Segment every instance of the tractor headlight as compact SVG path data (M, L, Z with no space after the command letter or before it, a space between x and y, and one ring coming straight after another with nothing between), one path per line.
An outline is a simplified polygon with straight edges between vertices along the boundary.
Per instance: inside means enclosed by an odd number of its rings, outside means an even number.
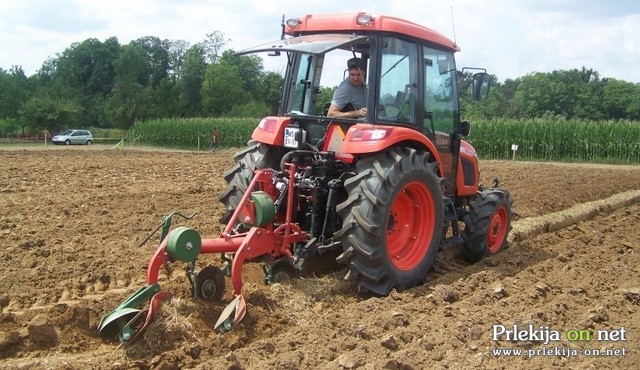
M374 19L372 15L367 13L362 13L357 16L356 22L358 25L365 26L372 24Z
M299 18L291 18L286 21L286 25L291 28L295 28L300 26L302 22L301 21Z

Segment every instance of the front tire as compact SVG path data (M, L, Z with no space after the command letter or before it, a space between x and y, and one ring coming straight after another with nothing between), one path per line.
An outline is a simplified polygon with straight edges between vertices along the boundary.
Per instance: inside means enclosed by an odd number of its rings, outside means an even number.
M409 148L397 147L370 157L362 159L357 163L357 175L345 181L344 185L348 195L347 200L337 206L337 212L344 219L342 229L336 233L336 238L342 242L343 252L336 260L349 265L349 271L346 278L356 280L360 292L368 291L381 295L387 295L392 289L403 290L423 283L438 251L444 226L443 215L443 197L439 178L436 173L437 164L429 161L429 153Z
M512 206L513 200L508 192L504 190L494 189L490 189L479 193L474 201L469 202L469 214L464 217L465 227L463 234L464 241L461 252L464 259L472 263L478 262L487 256L495 254L506 248L508 234L511 229L512 211Z

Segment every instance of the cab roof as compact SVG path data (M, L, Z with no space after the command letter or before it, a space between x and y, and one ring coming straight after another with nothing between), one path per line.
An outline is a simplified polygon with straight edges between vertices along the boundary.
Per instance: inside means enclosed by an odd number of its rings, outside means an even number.
M299 21L297 25L288 21L285 27L285 34L293 36L322 32L338 32L367 33L385 32L405 35L436 44L446 49L453 51L460 51L459 47L452 41L445 36L434 30L400 18L385 15L373 14L362 12L354 13L314 14L307 14L302 17L293 19ZM367 22L362 20L370 20Z

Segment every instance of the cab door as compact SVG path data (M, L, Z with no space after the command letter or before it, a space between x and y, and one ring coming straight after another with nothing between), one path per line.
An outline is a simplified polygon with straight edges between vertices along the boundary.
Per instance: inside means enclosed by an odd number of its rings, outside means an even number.
M459 118L459 108L456 78L456 71L453 53L424 46L422 51L423 77L423 97L424 101L423 130L424 134L432 140L440 154L441 162L441 169L446 181L444 185L444 193L448 196L455 194L455 178L457 169L460 140L455 132L456 124Z
M298 114L315 114L315 98L319 89L318 80L320 76L323 56L312 54L301 54L293 54L293 63L288 82L289 86L286 108L284 112Z
M379 69L380 76L378 80L376 103L377 108L376 115L377 121L394 125L407 125L417 129L419 125L416 109L419 94L418 49L416 43L394 37L383 37L381 43Z

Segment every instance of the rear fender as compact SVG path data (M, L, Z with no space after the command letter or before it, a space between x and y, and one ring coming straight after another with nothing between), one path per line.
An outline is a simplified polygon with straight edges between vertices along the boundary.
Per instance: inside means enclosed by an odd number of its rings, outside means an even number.
M253 130L252 139L262 143L277 146L284 146L284 130L291 120L289 117L280 117L270 116L262 119L258 126Z
M380 152L399 144L409 142L414 143L424 148L429 151L435 160L440 164L440 157L433 142L421 133L411 128L392 126L386 126L367 124L356 124L348 129L339 153L351 155L373 153Z

